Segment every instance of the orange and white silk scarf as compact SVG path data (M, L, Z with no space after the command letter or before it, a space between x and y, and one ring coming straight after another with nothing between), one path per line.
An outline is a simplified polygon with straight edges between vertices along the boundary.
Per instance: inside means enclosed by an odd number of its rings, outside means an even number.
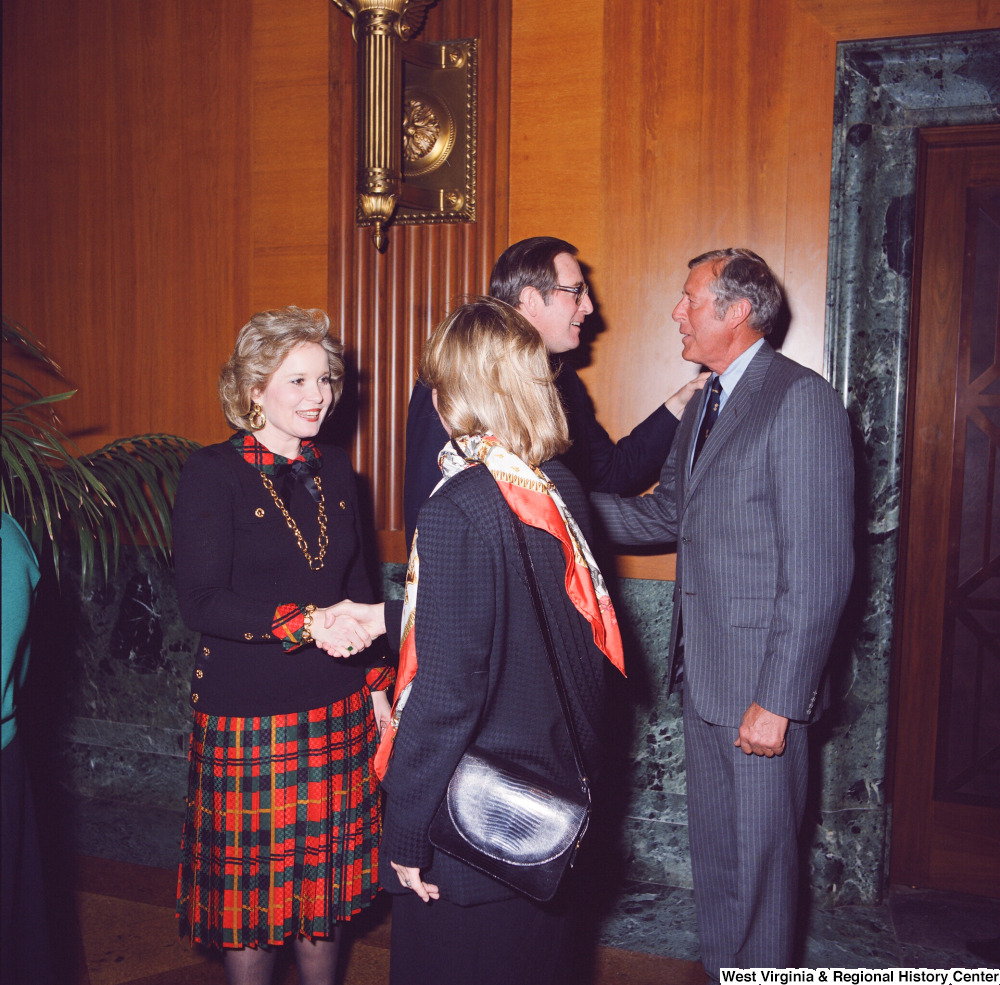
M444 447L439 457L443 478L435 488L435 494L449 478L462 470L482 464L492 473L504 498L520 520L529 525L546 531L561 542L566 559L565 587L572 604L590 624L595 644L621 673L625 675L622 643L615 612L604 580L585 538L554 485L540 469L531 467L501 445L491 433L458 438ZM419 579L418 530L415 534L408 564L403 608L399 667L395 687L391 723L384 733L375 758L375 769L380 779L384 777L402 716L418 667L414 631Z

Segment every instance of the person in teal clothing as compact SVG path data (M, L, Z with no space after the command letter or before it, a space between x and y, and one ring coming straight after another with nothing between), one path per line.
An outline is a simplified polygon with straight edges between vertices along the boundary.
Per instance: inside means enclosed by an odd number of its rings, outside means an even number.
M40 574L35 554L23 530L11 516L3 512L2 517L3 564L2 657L3 692L2 697L2 742L0 748L6 750L16 734L15 706L17 693L23 685L27 670L30 647L26 631L35 591Z
M47 983L53 981L50 946L42 886L41 859L32 799L16 720L17 700L27 672L30 649L28 627L40 575L37 560L25 533L13 518L3 512L0 533L2 540L2 759L2 921L0 944L1 980L5 983Z

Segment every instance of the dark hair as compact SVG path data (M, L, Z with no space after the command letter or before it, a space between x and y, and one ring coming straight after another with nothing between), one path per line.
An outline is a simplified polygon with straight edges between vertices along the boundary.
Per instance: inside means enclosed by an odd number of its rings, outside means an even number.
M563 240L552 237L532 237L518 242L510 246L503 252L494 265L490 281L490 295L516 308L520 302L521 291L526 287L535 287L541 294L547 305L557 281L554 261L557 256L564 253L575 257L578 248Z
M688 267L692 269L704 263L712 264L715 278L708 286L715 296L714 306L717 317L721 318L732 303L744 299L750 303L751 313L748 322L749 326L763 335L768 334L781 307L782 291L777 279L764 260L752 251L742 248L728 248L711 251L700 255L689 261Z

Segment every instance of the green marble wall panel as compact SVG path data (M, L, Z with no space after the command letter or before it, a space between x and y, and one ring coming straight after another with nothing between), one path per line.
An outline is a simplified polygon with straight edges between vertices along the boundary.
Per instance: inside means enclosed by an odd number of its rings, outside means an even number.
M1000 31L983 32L844 43L838 46L834 125L826 332L826 374L845 401L851 420L856 454L856 576L833 658L835 705L819 729L814 788L818 787L812 857L814 890L835 902L876 902L884 891L888 850L888 812L884 797L901 494L915 210L917 140L920 127L985 124L1000 121Z

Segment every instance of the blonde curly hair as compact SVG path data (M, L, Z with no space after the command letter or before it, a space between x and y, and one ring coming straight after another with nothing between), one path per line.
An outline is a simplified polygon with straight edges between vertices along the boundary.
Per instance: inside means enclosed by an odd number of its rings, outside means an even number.
M248 429L253 390L263 390L291 350L302 344L311 343L321 345L327 353L334 407L341 396L344 378L343 345L329 335L329 316L320 309L304 309L293 306L256 313L240 331L231 357L221 370L219 381L219 397L228 423L235 429Z

